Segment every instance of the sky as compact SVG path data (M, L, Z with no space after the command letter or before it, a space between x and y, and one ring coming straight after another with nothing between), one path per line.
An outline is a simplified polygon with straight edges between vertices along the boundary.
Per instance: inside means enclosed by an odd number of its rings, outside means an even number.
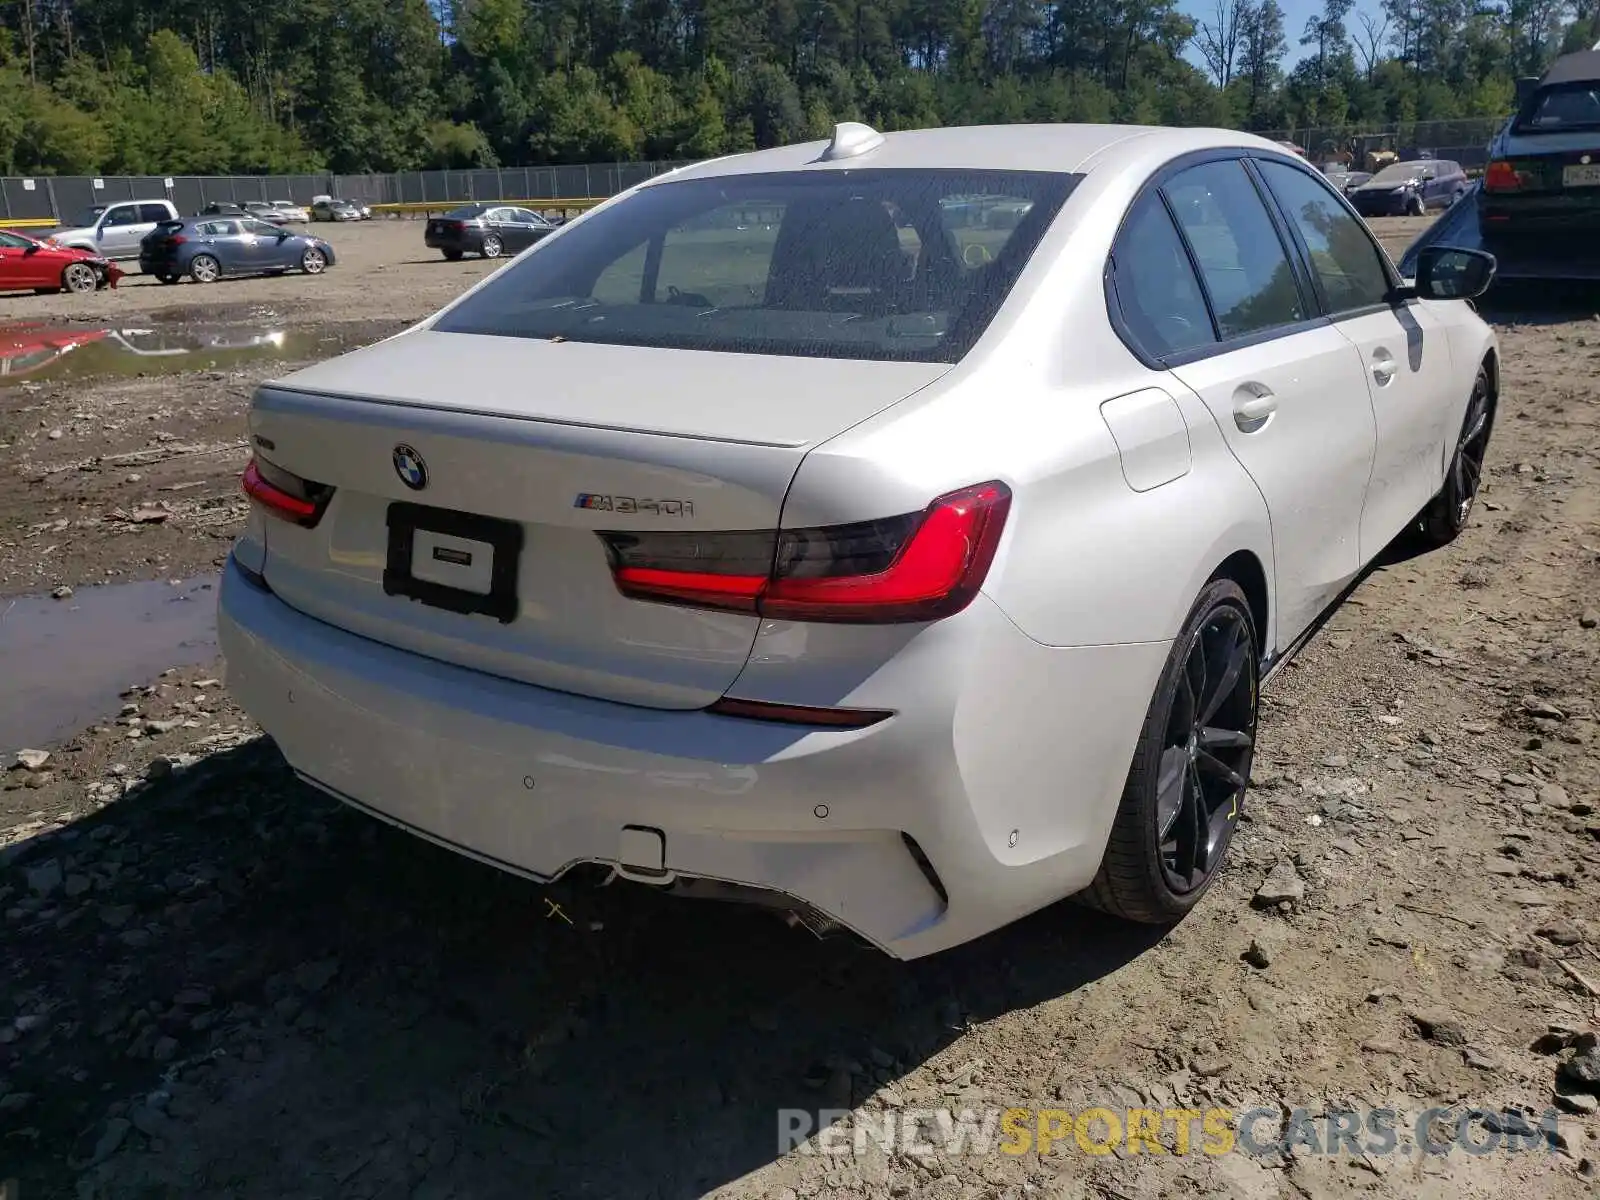
M1289 51L1284 64L1286 70L1313 52L1311 47L1302 47L1299 42L1307 20L1321 10L1321 0L1278 0L1285 13L1285 30L1289 43ZM1179 8L1197 21L1210 19L1215 12L1215 0L1181 0ZM1346 23L1352 34L1360 30L1359 13L1366 10L1378 16L1380 8L1376 0L1365 0L1356 5ZM1204 60L1192 44L1184 56L1203 68Z

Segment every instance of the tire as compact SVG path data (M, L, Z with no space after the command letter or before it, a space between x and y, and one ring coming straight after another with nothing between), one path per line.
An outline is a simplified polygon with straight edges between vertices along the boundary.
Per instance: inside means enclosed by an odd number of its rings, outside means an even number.
M1155 924L1173 923L1191 911L1221 872L1247 789L1258 715L1259 644L1249 603L1240 587L1230 579L1217 579L1203 589L1173 645L1141 729L1127 781L1099 872L1080 900L1123 919Z
M191 278L198 283L214 283L221 275L220 263L214 256L207 254L198 254L190 261L188 272Z
M1442 548L1455 540L1468 523L1481 481L1482 468L1494 422L1495 406L1486 370L1480 367L1473 386L1462 428L1441 489L1419 517L1419 531L1428 548Z
M73 294L86 294L94 292L99 285L99 278L93 267L81 262L68 263L62 273L62 289Z
M447 261L458 262L462 260L463 256L463 251L456 249L448 249L442 251L443 256Z
M480 252L484 259L494 259L500 257L504 249L502 240L497 234L487 234L482 238Z
M1424 200L1421 196L1411 196L1406 202L1405 211L1408 216L1421 216L1425 215L1426 207Z
M309 275L319 275L327 268L327 259L325 253L317 247L311 245L303 252L300 264L303 271Z

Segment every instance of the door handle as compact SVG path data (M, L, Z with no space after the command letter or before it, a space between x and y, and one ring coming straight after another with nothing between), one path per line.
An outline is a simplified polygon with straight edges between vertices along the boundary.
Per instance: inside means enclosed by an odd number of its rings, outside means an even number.
M1394 359L1385 354L1381 357L1375 357L1371 369L1374 380L1381 386L1389 384L1393 379L1397 371L1397 365Z
M1234 421L1242 432L1252 433L1264 428L1270 418L1277 410L1278 404L1276 396L1261 385L1243 385L1235 395L1234 410Z

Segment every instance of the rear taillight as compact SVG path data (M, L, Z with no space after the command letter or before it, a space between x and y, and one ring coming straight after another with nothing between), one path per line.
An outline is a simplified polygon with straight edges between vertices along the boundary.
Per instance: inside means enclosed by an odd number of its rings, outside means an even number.
M178 234L170 236L167 240L169 245L180 245L186 243L188 239L184 235Z
M314 527L320 520L333 493L333 488L304 479L260 457L252 457L244 472L241 483L243 492L267 513L284 520L308 528Z
M798 530L703 533L659 532L602 532L618 589L631 598L809 622L878 623L930 621L957 614L974 599L993 560L1009 509L1011 492L1003 483L989 482L939 497L922 513L850 524Z
M1518 169L1511 161L1497 160L1488 164L1485 173L1483 186L1486 192L1511 192L1523 190L1534 182L1534 177L1531 173Z

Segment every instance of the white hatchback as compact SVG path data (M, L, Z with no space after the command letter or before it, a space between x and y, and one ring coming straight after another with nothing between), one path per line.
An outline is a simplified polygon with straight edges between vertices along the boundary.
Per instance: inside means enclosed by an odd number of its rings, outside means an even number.
M1189 911L1219 872L1249 779L1260 681L1310 635L1399 534L1446 544L1467 520L1498 398L1498 345L1467 301L1489 285L1494 259L1468 250L1426 249L1415 281L1402 280L1349 203L1310 166L1268 141L1235 132L1083 126L960 128L891 134L846 124L830 140L698 164L639 186L571 222L414 329L259 388L251 410L250 519L225 571L220 623L231 688L311 784L444 845L543 881L587 863L671 890L772 904L811 929L843 928L904 959L952 947L1074 893L1123 917L1165 923Z

